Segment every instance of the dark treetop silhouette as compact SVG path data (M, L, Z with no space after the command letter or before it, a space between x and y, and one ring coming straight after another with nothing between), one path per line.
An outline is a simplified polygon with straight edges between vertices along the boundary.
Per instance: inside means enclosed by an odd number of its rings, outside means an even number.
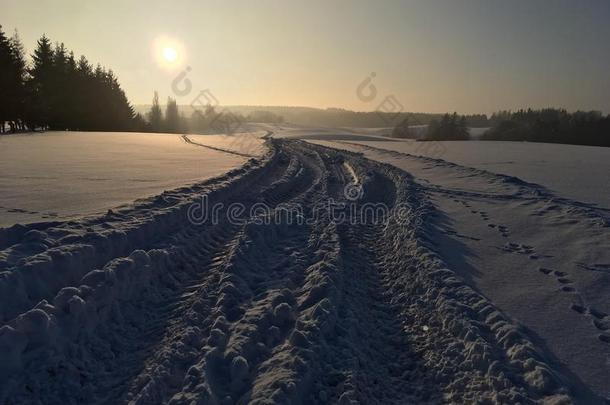
M0 28L0 68L2 72L0 90L0 131L5 132L7 123L10 131L45 129L65 130L116 131L140 130L143 122L130 105L113 72L99 65L93 67L83 55L77 61L73 52L68 52L63 43L52 45L50 41L44 34L38 41L29 66L26 62L22 44L16 34L9 40Z

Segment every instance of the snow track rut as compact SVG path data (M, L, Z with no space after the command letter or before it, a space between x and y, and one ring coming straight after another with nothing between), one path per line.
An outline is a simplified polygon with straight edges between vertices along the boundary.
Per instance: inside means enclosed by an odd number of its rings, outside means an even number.
M269 140L269 154L222 178L188 190L183 189L99 219L34 230L15 230L4 238L6 287L23 273L33 277L23 266L49 250L64 246L91 251L91 259L75 264L72 272L49 287L18 296L16 304L3 310L6 325L0 329L0 352L6 361L0 367L0 402L175 404L362 403L514 403L571 402L565 379L520 328L456 276L430 249L425 222L434 215L434 208L408 174L390 166L366 160L361 156L296 141ZM209 202L222 203L221 215L234 203L245 208L230 220L222 215L217 223L194 224L185 218L201 193L209 196ZM105 237L80 237L69 228L99 229L122 222L128 224L115 246ZM42 271L47 275L60 264L51 257ZM33 239L39 243L32 255L21 253ZM359 193L347 192L357 184Z

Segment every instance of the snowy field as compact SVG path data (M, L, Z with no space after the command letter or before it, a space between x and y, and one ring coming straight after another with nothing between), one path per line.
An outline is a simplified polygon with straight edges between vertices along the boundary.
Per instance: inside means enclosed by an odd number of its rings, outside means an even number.
M393 143L370 141L367 134L366 140L354 135L349 139L340 139L349 142L357 142L375 147L389 149L404 153L438 158L458 164L516 177L526 181L539 184L564 197L587 203L597 204L601 207L610 208L610 148L574 145L551 144L518 142L482 141L456 141L432 143L426 143L400 140Z
M197 172L179 179L173 189L127 204L101 215L0 229L0 403L245 404L327 403L350 404L475 403L605 404L610 399L610 215L608 209L583 203L544 179L522 178L495 172L502 161L509 168L536 163L515 149L507 157L490 149L470 157L462 150L462 163L446 160L450 149L439 159L409 154L403 142L381 141L379 130L298 128L282 125L264 128L282 138L266 140L264 147L202 136L149 135L177 157L153 178L159 178L185 156L217 156L231 171L208 180ZM535 145L538 162L566 160L576 169L577 161ZM127 148L99 145L106 161ZM607 178L591 171L599 186ZM56 151L67 160L77 160L71 153ZM489 142L506 152L507 144ZM155 146L157 161L165 155Z
M443 155L427 158L417 143L359 141L355 138L350 141L309 141L317 144L363 154L367 158L392 165L409 173L439 211L427 230L435 252L466 282L493 302L496 307L511 318L526 327L573 380L583 385L580 389L582 403L604 403L588 395L610 395L610 333L610 215L608 195L599 190L608 190L609 152L607 148L500 142L444 142ZM580 194L583 200L599 203L594 205L577 201Z
M408 154L437 158L462 165L516 177L529 182L539 184L564 197L610 209L610 148L575 145L550 144L521 142L473 141L418 142L387 137L392 128L311 128L285 125L274 127L274 136L283 138L330 142L323 144L332 146L336 142L357 143ZM471 136L479 137L487 128L470 128Z
M184 141L179 135L164 134L114 133L76 133L48 132L50 133L0 136L0 227L14 224L67 219L79 216L104 212L108 209L184 185L190 184L221 174L244 163L248 157L213 149L197 147ZM199 142L248 154L261 154L262 142L248 138L247 143L236 142L235 138L219 136L195 136Z

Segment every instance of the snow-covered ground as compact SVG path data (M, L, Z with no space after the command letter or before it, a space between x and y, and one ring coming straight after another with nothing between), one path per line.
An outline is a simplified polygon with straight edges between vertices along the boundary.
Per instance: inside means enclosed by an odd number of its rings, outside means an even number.
M348 130L322 130L278 126L265 130L293 139L269 139L258 156L203 137L181 137L185 147L239 156L244 164L224 175L146 198L103 214L64 222L13 226L0 232L0 403L261 404L309 403L320 404L501 403L604 404L610 394L610 303L610 216L608 210L582 203L516 177L393 150L402 142L382 141L379 147L354 143L360 132L367 139L378 137L375 131Z
M335 128L329 127L321 127L315 128L304 126L300 126L288 123L283 125L273 125L272 130L276 137L296 139L325 140L348 140L371 141L402 141L399 139L389 137L394 127L370 128L364 128L342 127ZM419 138L424 137L429 125L411 125L409 126L415 138ZM469 128L471 139L479 139L488 128L476 128ZM250 124L256 127L261 124Z
M582 385L579 391L588 399L580 399L585 403L597 403L590 395L610 396L610 350L610 210L582 203L574 199L577 195L574 186L592 201L598 194L596 189L608 187L608 150L603 148L587 148L559 145L548 145L495 142L446 142L446 152L441 159L418 156L404 152L414 151L417 144L384 143L355 140L351 142L312 141L318 144L363 154L367 158L390 164L409 173L438 210L428 229L434 251L466 282L489 299L502 311L529 331L529 335L539 343L572 380ZM564 193L555 193L538 184L527 183L513 175L517 172L527 179L552 184ZM491 170L499 166L512 175L497 174ZM470 162L473 167L445 161L451 157L453 161ZM578 175L593 191L576 183ZM600 197L600 206L609 201L605 195ZM510 165L502 164L502 157L511 161ZM566 181L563 177L573 175L572 181Z
M170 134L47 132L49 133L0 136L0 227L20 223L59 220L103 212L110 208L184 185L190 184L221 174L244 163L247 157L206 148L200 148L186 142L178 135ZM247 142L235 142L242 137L208 136L195 136L199 142L248 154L261 154L262 142L248 137Z
M338 139L347 142L355 142L414 155L421 155L441 159L458 164L517 177L523 180L541 185L555 192L561 196L588 203L597 204L601 207L610 208L610 148L587 146L518 142L480 141L420 142L401 140L391 143L370 141L367 135L364 139L357 136Z

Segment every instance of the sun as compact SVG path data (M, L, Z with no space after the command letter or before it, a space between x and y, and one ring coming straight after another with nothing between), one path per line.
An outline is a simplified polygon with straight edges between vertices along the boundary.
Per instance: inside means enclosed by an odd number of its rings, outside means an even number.
M159 68L170 71L174 71L184 65L187 61L188 53L185 46L179 39L165 35L159 35L152 41L151 48L151 52L154 60Z
M177 60L178 56L177 50L171 47L164 47L162 53L163 53L163 57L166 61L170 62L174 62Z

